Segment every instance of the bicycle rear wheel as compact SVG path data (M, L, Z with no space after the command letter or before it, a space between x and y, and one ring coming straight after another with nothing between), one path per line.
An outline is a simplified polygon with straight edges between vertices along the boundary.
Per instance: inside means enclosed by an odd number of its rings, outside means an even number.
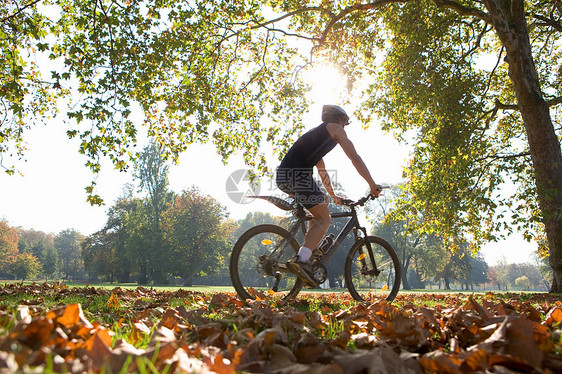
M401 268L398 257L390 244L381 238L373 236L369 236L362 240L355 242L349 251L346 258L344 270L344 276L346 285L350 293L355 300L362 301L369 301L373 296L380 295L386 296L386 301L392 301L396 296L399 290L401 277ZM366 239L370 244L374 258L371 260L366 244Z
M255 299L262 292L269 294L278 293L284 298L296 296L303 286L302 282L294 274L286 272L285 263L296 255L299 249L299 244L295 238L291 238L291 234L283 228L275 225L263 224L252 228L242 234L234 246L230 260L230 274L233 285L239 296L244 299ZM273 289L276 283L277 287Z

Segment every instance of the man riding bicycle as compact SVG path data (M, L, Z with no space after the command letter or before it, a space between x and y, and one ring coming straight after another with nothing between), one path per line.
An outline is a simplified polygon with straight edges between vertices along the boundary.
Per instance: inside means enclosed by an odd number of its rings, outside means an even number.
M357 153L353 144L349 139L344 129L349 123L349 117L343 109L336 105L324 105L322 111L322 124L302 135L292 146L284 157L277 170L276 183L280 190L294 196L296 202L305 207L312 214L313 219L305 236L303 245L294 259L287 262L287 267L299 277L308 287L316 287L317 283L313 275L310 259L330 225L331 219L327 200L313 178L313 166L317 168L322 183L334 203L341 204L341 198L335 195L323 158L329 152L338 144L339 144L358 172L368 184L372 195L378 197L382 189L380 185L375 183L362 159Z

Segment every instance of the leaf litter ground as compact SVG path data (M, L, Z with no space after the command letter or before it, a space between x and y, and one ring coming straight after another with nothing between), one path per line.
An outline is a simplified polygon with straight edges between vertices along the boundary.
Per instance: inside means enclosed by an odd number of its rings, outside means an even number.
M374 297L371 302L357 303L346 293L302 293L297 300L285 301L271 298L259 293L256 301L242 301L233 293L205 293L183 290L159 292L151 288L124 289L117 287L112 290L89 287L70 288L59 284L7 284L0 288L0 372L149 372L226 373L249 372L286 373L459 373L478 372L501 373L562 373L562 303L557 296L546 294L481 294L401 293L392 304Z

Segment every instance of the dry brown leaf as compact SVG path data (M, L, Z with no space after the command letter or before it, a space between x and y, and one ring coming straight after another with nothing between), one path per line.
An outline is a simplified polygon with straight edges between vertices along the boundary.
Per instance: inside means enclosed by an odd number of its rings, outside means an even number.
M404 364L399 355L394 352L390 347L382 345L369 351L359 351L352 354L342 355L337 356L333 359L341 366L343 373L347 374L364 373L374 374L399 373L421 373L421 369L418 364L414 367L408 367Z
M67 328L73 327L77 325L84 320L83 313L80 304L72 304L64 308L62 315L56 319L57 322Z
M62 325L67 328L79 327L92 328L93 326L87 319L84 315L82 308L80 304L70 304L70 305L52 310L47 312L45 316L46 319L50 319Z
M489 357L489 364L490 368L497 366L505 368L509 370L509 373L517 372L524 373L540 373L541 371L536 369L525 360L522 359L522 358L510 355L498 354L491 354Z
M547 314L544 324L548 326L552 326L554 323L558 323L562 321L562 308L559 306L555 306L557 307L552 308Z
M88 357L93 366L94 370L100 370L104 366L108 364L111 353L109 346L111 343L111 338L106 330L97 330L91 338L91 345L87 343L90 347L86 348ZM107 343L109 338L109 344Z
M21 323L17 325L9 336L10 340L18 340L32 349L38 349L51 340L51 335L54 330L55 326L52 320L44 318L40 318L31 321L29 324Z
M132 358L134 363L136 358L141 356L145 351L141 349L136 348L132 345L123 339L120 339L115 342L115 345L111 351L111 355L109 359L109 365L113 373L118 373L126 362L128 358Z
M176 309L177 313L191 325L200 325L205 324L209 322L208 318L204 316L207 311L203 308L199 308L190 310L186 310L185 306L178 306Z
M282 369L291 365L297 361L297 359L293 353L288 347L278 344L273 344L266 348L269 355L269 362L267 366L267 372L273 372Z
M212 372L219 374L235 374L236 370L234 366L230 361L226 359L220 354L217 354L207 365Z
M540 346L545 343L550 343L549 335L545 327L525 318L516 318L509 321L506 338L507 339L504 352L510 355L521 358L536 368L542 367L543 353Z
M322 343L322 345L318 344L313 346L302 346L295 349L294 353L296 358L298 362L307 364L311 364L317 361L320 356L325 352L326 348Z
M397 344L408 347L418 347L424 344L431 333L428 329L425 329L420 325L424 322L409 316L399 313L394 315L391 322L387 328L380 332L381 337L394 343Z
M248 292L256 301L260 301L266 299L267 297L267 295L263 292L259 291L254 288L250 287L248 290Z
M337 334L337 337L330 342L331 345L337 347L342 348L346 348L350 340L351 336L349 332L347 331L342 331Z
M485 322L491 319L492 317L490 313L471 296L469 296L468 300L473 309L476 311Z
M476 349L468 354L463 360L460 366L461 372L473 372L484 371L488 366L488 354L485 350L481 349Z
M133 344L137 345L140 341L144 340L147 335L150 334L151 330L144 322L145 321L137 321L132 324L132 330L130 335L129 336L129 341Z
M447 354L442 351L433 351L423 356L419 359L419 363L422 368L428 372L433 373L439 373L456 374L460 373L460 365L463 363L460 359L452 355Z

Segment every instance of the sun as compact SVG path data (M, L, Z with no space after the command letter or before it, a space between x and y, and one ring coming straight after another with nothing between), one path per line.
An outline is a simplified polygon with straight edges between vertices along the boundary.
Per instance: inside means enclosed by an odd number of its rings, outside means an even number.
M317 64L305 72L304 77L305 81L312 86L311 90L309 93L311 101L318 103L329 103L336 104L341 101L346 92L345 78L343 77L335 66L328 64Z

